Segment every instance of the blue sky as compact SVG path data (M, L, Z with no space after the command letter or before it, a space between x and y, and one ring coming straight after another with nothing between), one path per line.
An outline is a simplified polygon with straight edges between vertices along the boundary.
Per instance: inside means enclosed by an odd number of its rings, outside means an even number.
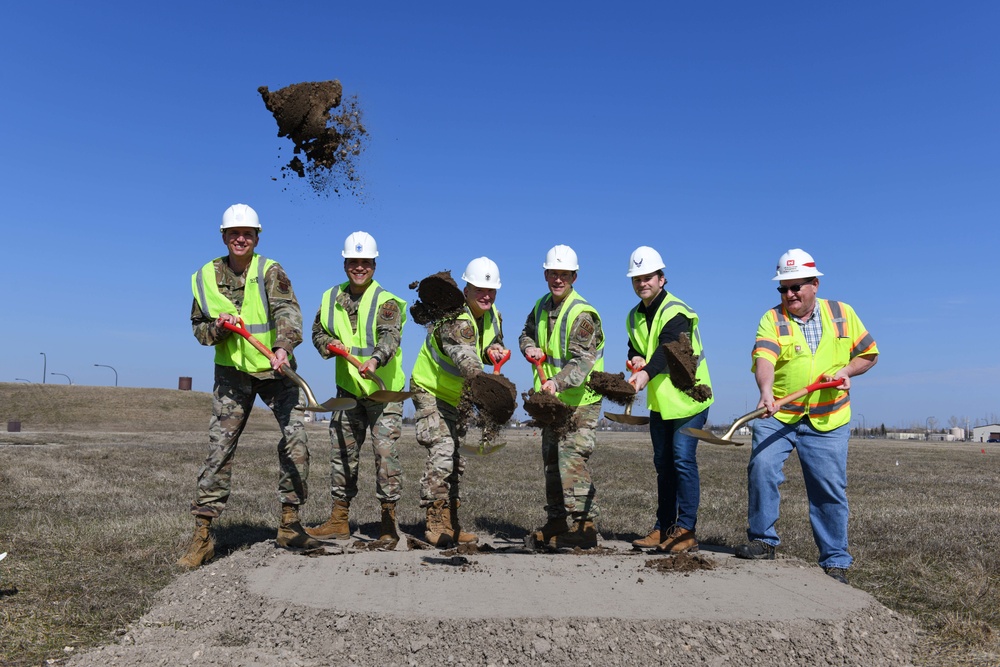
M722 424L754 408L758 397L748 363L758 318L779 299L770 279L778 256L792 246L811 251L824 275L819 295L852 303L879 344L883 357L852 391L856 418L870 426L995 419L1000 411L995 225L1000 202L999 5L991 2L771 3L283 3L160 3L42 3L8 6L0 28L3 146L0 180L9 305L0 381L41 380L45 351L48 371L69 375L75 384L112 384L112 365L124 386L176 388L179 376L192 376L195 390L211 391L212 352L196 343L189 327L190 273L224 250L217 228L224 208L238 201L255 207L265 228L258 251L281 262L291 277L309 327L324 289L343 279L340 249L350 231L369 230L379 243L378 281L412 303L407 283L446 268L459 277L467 261L485 254L499 263L503 284L497 300L511 347L534 301L546 291L541 266L547 248L565 242L581 257L577 288L601 313L607 338L607 371L624 371L626 313L637 301L625 276L629 254L638 244L655 246L665 259L668 288L699 312L717 400L709 419ZM292 155L256 89L335 78L359 98L372 139L361 162L366 198L317 197L304 183L280 179L280 166ZM301 372L322 399L334 393L333 370L306 342L298 351ZM403 335L407 369L415 358L424 331L411 322ZM517 357L504 370L520 389L528 388L530 365Z

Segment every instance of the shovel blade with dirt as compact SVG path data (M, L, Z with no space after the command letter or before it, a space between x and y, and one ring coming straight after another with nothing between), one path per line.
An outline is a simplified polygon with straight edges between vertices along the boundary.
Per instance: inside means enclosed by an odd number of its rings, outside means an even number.
M307 404L301 409L314 412L333 412L353 409L356 405L356 400L348 398L331 398L324 402L320 403L307 383L291 367L287 362L279 371L284 374L302 389L307 399ZM238 325L224 322L223 327L243 337L255 347L262 354L270 360L274 359L274 353L247 330L241 317Z
M625 406L625 413L613 413L605 412L604 416L611 421L628 425L644 425L649 423L649 416L633 416L631 412L636 396L635 386L625 381L623 374L614 374L597 371L592 373L587 385L590 389L615 403ZM631 362L627 362L627 370L635 372Z
M741 446L745 443L733 441L732 437L739 428L748 422L765 414L765 408L760 408L737 419L722 437L707 430L689 427L681 428L679 432L711 444ZM840 386L844 380L834 380L830 381L818 381L775 401L776 410L785 405L814 391Z
M383 381L377 374L372 374L370 377L366 375L362 376L375 382L379 389L363 397L376 402L385 403L401 402L413 396L415 392L397 391L387 390ZM345 359L360 371L362 364L359 360L344 349L337 346L331 343L327 345L327 349L332 353Z
M505 377L501 378L500 368L510 359L511 351L507 350L501 354L492 350L487 352L493 363L493 370L491 375L476 376L472 384L473 405L479 410L481 415L486 411L490 422L499 425L508 422L516 407L516 389ZM496 443L484 435L484 439L476 445L463 444L458 447L465 454L480 456L488 456L507 446L505 442ZM481 401L485 399L489 404Z

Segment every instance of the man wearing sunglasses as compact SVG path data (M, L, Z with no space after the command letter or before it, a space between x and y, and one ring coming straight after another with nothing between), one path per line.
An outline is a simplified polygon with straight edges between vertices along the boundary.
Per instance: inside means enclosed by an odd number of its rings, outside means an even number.
M852 377L863 374L876 364L879 352L874 340L849 304L817 298L820 274L811 255L800 249L791 249L780 257L773 280L778 281L781 304L769 310L761 317L752 354L752 368L760 393L759 407L765 408L765 414L754 422L751 457L748 466L748 543L737 547L735 556L750 559L773 559L779 539L775 526L779 516L779 485L784 481L783 466L793 448L797 450L803 472L814 539L819 549L819 564L832 578L847 584L847 570L853 562L847 539L848 513L846 464L851 413L849 393ZM775 397L783 397L818 380L841 380L841 386L819 390L775 410Z

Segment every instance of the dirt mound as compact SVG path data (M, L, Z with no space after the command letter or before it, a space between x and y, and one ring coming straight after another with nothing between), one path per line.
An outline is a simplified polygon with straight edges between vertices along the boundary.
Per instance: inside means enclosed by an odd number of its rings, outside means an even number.
M716 566L713 560L700 554L681 553L674 555L661 558L646 560L645 567L653 569L659 572L688 572L700 570L713 570Z
M698 365L698 358L694 355L689 336L681 333L679 340L664 345L670 377L674 386L698 402L707 401L712 395L711 388L703 384L698 384L696 376Z
M416 323L423 325L448 317L457 316L465 306L465 296L451 275L449 271L442 271L418 281L411 282L408 288L417 290L418 300L411 305L410 310L411 316Z
M626 406L634 401L636 394L635 388L624 380L624 373L613 374L598 371L592 372L587 382L587 386L596 393L619 405Z
M266 85L258 88L265 105L277 121L279 137L288 137L294 144L294 157L281 169L283 178L292 173L307 179L314 191L340 193L344 190L356 195L360 193L361 185L356 162L365 145L367 131L362 122L362 113L355 96L343 101L342 84L336 80L329 81L295 83L271 93ZM335 116L331 111L339 107L340 111Z

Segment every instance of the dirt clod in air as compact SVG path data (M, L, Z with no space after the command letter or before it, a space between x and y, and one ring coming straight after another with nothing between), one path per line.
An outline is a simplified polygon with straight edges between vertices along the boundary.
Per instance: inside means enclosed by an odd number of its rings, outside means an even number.
M704 384L698 384L696 376L699 361L693 352L689 336L682 333L678 341L674 341L663 346L665 350L670 378L674 386L698 402L707 401L712 395L712 389Z
M465 411L482 430L483 439L486 443L495 441L512 416L516 407L517 389L506 376L481 373L465 383L459 406L459 412L463 413L463 405L467 403L476 410L474 414L469 408L464 408Z
M587 385L590 389L618 405L625 406L631 404L637 395L634 386L625 381L623 373L613 374L599 371L591 372Z
M448 317L454 317L460 314L465 305L465 296L451 275L449 271L442 271L411 283L408 288L417 290L418 298L410 307L411 316L416 323L423 325Z
M688 572L702 570L711 570L715 569L715 562L711 559L700 554L680 553L675 555L666 557L648 560L645 563L645 567L661 572Z
M266 85L258 88L267 109L272 113L278 126L278 136L292 139L294 156L281 170L283 179L292 173L307 180L315 192L340 194L343 190L358 196L362 186L357 164L358 158L365 147L368 133L362 121L362 112L355 95L344 101L342 86L338 80L295 83L271 93Z
M532 389L522 395L524 409L532 419L533 424L538 426L552 428L559 439L573 428L574 421L574 411L572 407L564 403L555 396L546 392L537 392Z

